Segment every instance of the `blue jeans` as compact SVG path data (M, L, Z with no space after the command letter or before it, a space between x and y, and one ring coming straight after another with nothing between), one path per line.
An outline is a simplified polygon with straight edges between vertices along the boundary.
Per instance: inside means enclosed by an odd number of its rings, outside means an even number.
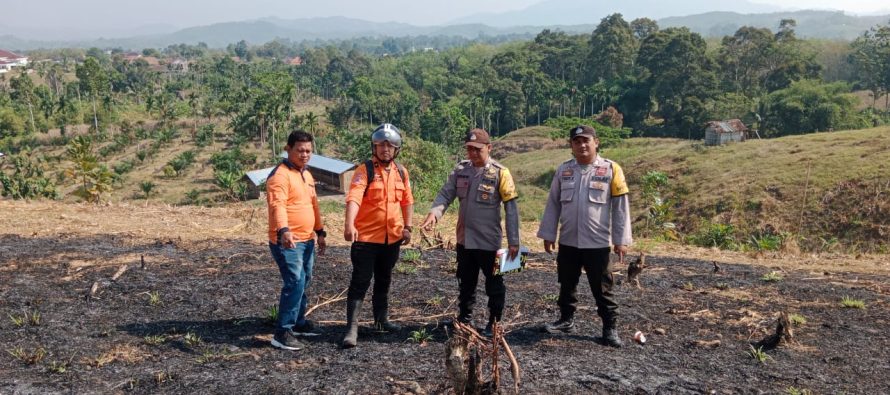
M283 283L280 296L278 321L276 327L276 334L280 334L292 329L296 325L305 325L305 314L308 303L308 296L306 292L311 280L314 263L314 240L307 241L295 243L295 247L287 249L277 244L269 243L271 253L279 268Z

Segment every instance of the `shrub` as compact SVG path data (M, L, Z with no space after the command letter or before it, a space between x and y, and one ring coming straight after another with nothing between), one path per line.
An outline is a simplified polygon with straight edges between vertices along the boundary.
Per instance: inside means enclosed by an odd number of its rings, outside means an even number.
M732 225L706 222L699 228L698 232L690 237L690 240L693 244L704 247L716 247L722 249L735 249L734 229Z
M426 328L422 328L418 330L412 331L408 339L410 341L420 344L424 344L429 341L433 339L432 333L427 332Z
M148 198L153 191L156 185L151 181L144 181L140 183L140 188L143 192L145 198Z
M12 177L3 172L0 172L0 193L5 196L15 199L25 199L42 198L57 199L59 196L55 183L44 173L44 169L39 163L35 163L23 156L15 156L13 159L13 172Z
M605 148L614 146L620 141L629 137L632 133L632 129L624 127L616 128L604 125L599 123L592 118L585 118L561 116L547 119L544 124L556 129L549 135L555 140L561 140L566 139L567 131L571 128L582 124L592 126L597 132L597 136L600 142L600 148Z
M160 131L157 136L156 140L160 143L169 143L174 139L178 137L179 133L178 129L172 128L167 128Z
M770 229L759 231L751 235L751 236L746 247L747 247L755 251L777 251L782 249L787 239L789 239L790 233L782 232L777 233Z
M113 171L118 175L122 175L129 172L133 169L134 165L132 160L125 160L113 165Z
M672 200L663 198L662 190L668 187L669 180L666 173L658 171L650 171L641 178L642 188L642 196L644 201L648 206L646 212L646 218L644 228L644 233L649 233L670 240L677 240L678 236L676 230L676 225L673 221L674 214L672 209L674 204Z
M244 172L245 166L250 166L256 163L256 154L245 154L237 147L234 148L215 153L211 158L211 163L215 172L226 172L239 174Z
M406 139L398 161L404 165L409 173L412 193L416 202L425 202L432 201L455 164L450 158L445 148L441 145L418 139Z
M189 150L181 153L175 157L175 158L168 162L167 166L171 167L175 172L174 176L179 175L189 166L194 163L195 157L195 151ZM164 173L167 174L166 168Z
M10 136L16 136L24 133L25 129L25 121L10 108L0 109L0 138Z
M208 146L212 144L214 140L214 136L215 126L212 124L204 125L200 128L195 136L195 144L199 147L204 147Z
M849 86L842 82L829 83L813 80L801 80L792 82L789 87L770 93L763 101L764 115L763 130L766 136L770 137L821 131L851 129L861 128L870 126L866 118L858 114L855 109L858 99L850 91Z

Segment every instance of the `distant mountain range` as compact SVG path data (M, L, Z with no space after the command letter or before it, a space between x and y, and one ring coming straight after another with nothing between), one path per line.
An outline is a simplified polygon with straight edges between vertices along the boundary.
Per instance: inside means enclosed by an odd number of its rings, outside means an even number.
M126 49L159 48L178 43L195 44L202 42L213 48L223 48L229 44L244 40L252 44L259 44L278 39L286 39L297 42L307 40L338 40L362 37L448 36L454 36L472 39L482 36L525 35L533 36L545 28L557 29L571 33L590 32L596 24L575 25L493 27L481 24L467 24L425 27L393 22L381 23L343 17L305 18L289 20L271 17L252 21L230 22L187 28L168 34L136 36L132 37L90 40L54 41L24 39L15 35L0 35L0 48L5 48L25 51L42 48L88 47L111 48L119 47ZM0 32L6 30L0 27Z
M0 27L0 32L17 33L0 35L0 48L22 51L44 48L78 47L121 48L127 49L160 48L179 43L194 44L204 42L211 47L220 48L242 40L252 44L259 44L278 39L286 39L296 42L307 40L337 40L361 37L446 36L456 36L471 39L483 36L522 35L533 36L545 28L573 33L590 33L603 15L602 10L594 15L593 9L587 15L573 14L578 23L570 24L542 23L549 20L541 9L540 24L522 24L526 19L520 18L521 14L507 13L499 15L515 15L517 23L512 26L496 26L480 23L469 23L424 27L401 23L381 23L342 17L292 19L264 18L259 20L221 23L183 29L167 34L148 34L129 37L62 41L30 40L17 35L19 31ZM732 12L712 12L682 17L666 17L658 20L660 27L685 26L705 36L722 36L731 34L744 25L776 29L781 19L794 18L798 24L796 30L800 37L852 40L874 25L890 23L890 16L855 16L833 11L796 11L747 14ZM649 15L667 12L657 1L636 0L636 3L651 3L653 10ZM552 0L528 8L524 12L546 4L558 6L565 0ZM628 21L640 16L628 13L624 15ZM500 19L491 17L496 23Z
M853 40L874 25L890 23L890 15L870 16L858 16L848 15L839 11L818 11L806 10L804 11L767 13L763 14L742 14L731 12L711 12L703 14L680 17L669 17L658 20L660 28L685 26L696 32L706 36L720 37L733 34L739 28L743 26L765 27L775 31L782 19L793 19L798 23L795 32L800 37Z
M627 21L642 17L658 20L665 17L700 14L705 12L720 11L736 12L745 14L774 12L781 10L774 6L754 3L744 0L727 1L699 0L668 1L660 0L631 0L615 1L593 0L580 1L576 0L546 0L521 10L494 14L490 13L473 15L452 21L453 24L478 23L494 26L507 26L526 25L539 26L554 25L597 24L603 17L615 13L621 13Z

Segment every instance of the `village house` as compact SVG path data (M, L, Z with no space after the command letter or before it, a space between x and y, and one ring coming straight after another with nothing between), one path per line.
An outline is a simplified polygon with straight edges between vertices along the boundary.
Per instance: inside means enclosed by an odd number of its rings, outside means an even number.
M316 182L317 186L332 192L343 193L347 193L353 176L356 165L335 159L313 153L308 164L309 171L312 175ZM247 184L247 199L255 199L260 198L261 194L265 192L264 185L266 180L270 173L276 166L246 172L240 181ZM287 152L281 154L281 158L287 158Z
M731 119L722 121L712 121L708 123L705 132L705 145L710 146L722 145L731 142L741 142L746 140L748 129L740 119Z
M9 71L15 67L22 67L28 65L28 57L17 54L6 50L0 49L0 73L5 73Z

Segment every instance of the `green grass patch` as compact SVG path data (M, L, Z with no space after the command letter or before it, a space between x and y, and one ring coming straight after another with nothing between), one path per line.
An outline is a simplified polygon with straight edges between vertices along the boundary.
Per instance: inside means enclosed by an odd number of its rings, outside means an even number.
M841 301L841 306L845 308L862 309L866 308L865 302L861 300L853 298L848 296L844 296Z
M769 282L778 282L783 280L783 277L780 272L775 271L771 271L771 272L764 274L761 278L762 281Z
M413 330L407 340L416 343L420 344L424 344L433 339L432 334L427 331L426 328L422 328L414 331Z
M760 363L764 363L771 358L761 347L755 349L753 346L749 346L748 354L753 358Z

